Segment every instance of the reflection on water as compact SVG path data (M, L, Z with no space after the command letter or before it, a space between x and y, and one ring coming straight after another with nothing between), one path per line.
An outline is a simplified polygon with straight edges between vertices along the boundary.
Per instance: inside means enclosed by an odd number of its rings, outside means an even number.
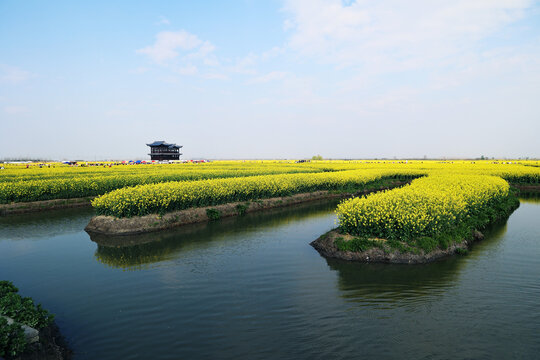
M443 294L459 281L459 274L466 263L462 256L452 256L431 263L416 265L396 264L360 263L335 259L326 259L328 266L338 273L338 285L343 298L364 306L386 306L390 307L407 305L412 301L425 302L421 297L433 297ZM483 231L486 239L481 242L483 246L493 246L504 237L507 229L507 220L502 220L491 225ZM481 252L474 252L474 245L468 257L482 256Z
M81 231L86 225L93 214L93 210L87 207L79 208L49 210L42 212L38 212L26 214L15 214L4 216L0 216L0 239L19 240L31 238L41 238L54 236L58 234L76 233Z
M463 262L456 258L450 258L429 264L419 265L379 264L367 264L350 262L334 259L327 259L327 263L331 269L338 272L338 284L342 297L350 301L356 302L365 306L371 306L375 303L390 306L398 300L409 299L425 296L432 296L442 293L448 288L454 285L459 274L460 269Z
M261 212L250 213L243 216L225 218L215 222L186 225L181 227L160 232L129 236L110 236L99 234L90 234L90 239L98 244L95 254L97 260L109 266L127 269L138 269L150 264L175 258L179 253L196 249L211 247L213 243L233 242L239 237L281 226L302 219L306 220L320 216L326 216L335 209L338 202L325 200L312 202L291 207L274 209Z
M507 231L507 225L508 219L501 219L486 227L482 232L485 238L480 243L493 243L498 241L503 238ZM479 243L472 243L474 245ZM520 202L522 201L520 198Z
M532 192L528 193L520 193L519 199L520 197L520 202L524 203L539 204L540 202L540 192Z

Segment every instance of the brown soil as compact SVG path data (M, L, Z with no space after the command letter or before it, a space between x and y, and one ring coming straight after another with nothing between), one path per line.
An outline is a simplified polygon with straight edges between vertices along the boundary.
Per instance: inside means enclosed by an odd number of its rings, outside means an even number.
M341 251L335 246L334 242L338 237L342 238L346 241L351 240L354 236L341 234L336 230L332 230L315 240L311 244L322 256L326 257L335 258L351 261L356 261L370 263L375 262L382 263L418 264L431 262L440 258L455 254L460 249L467 250L470 244L475 240L480 240L484 237L482 233L475 231L472 240L464 240L451 246L444 250L437 249L425 254L421 249L418 254L408 252L402 253L394 249L389 249L373 248L363 252Z
M522 192L540 192L540 185L528 185L516 184L512 184L510 185Z
M17 214L37 212L46 210L81 207L87 207L91 206L90 201L95 197L86 197L84 198L60 199L30 202L25 202L6 204L0 204L0 215Z
M309 193L298 194L286 197L281 197L252 201L238 202L199 208L192 208L168 213L162 216L156 214L129 218L118 218L102 215L93 217L85 229L88 232L109 235L130 235L157 231L194 223L210 221L206 211L211 209L218 211L220 218L241 215L238 206L244 207L246 213L287 206L316 200L338 198L344 198L352 196L357 196L403 185L408 182L395 181L389 186L366 190L361 191L354 194L348 193L335 193L327 191L320 191Z

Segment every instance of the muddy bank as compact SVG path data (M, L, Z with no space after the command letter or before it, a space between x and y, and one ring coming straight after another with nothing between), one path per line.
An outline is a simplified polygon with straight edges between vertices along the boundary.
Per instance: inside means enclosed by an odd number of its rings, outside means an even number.
M334 258L351 261L356 261L368 263L388 263L411 264L418 264L431 262L443 257L449 256L463 251L467 251L471 243L485 238L482 233L478 231L474 231L472 238L452 245L444 250L438 248L426 254L423 250L418 249L418 253L406 252L402 252L384 245L384 249L376 247L361 252L345 251L339 250L334 243L338 239L347 241L353 239L353 236L341 234L335 229L321 236L310 244L323 256L329 258Z
M513 187L519 190L520 193L536 192L540 192L540 184L509 184Z
M11 214L19 214L36 212L54 209L58 209L82 207L91 207L91 200L95 197L86 197L84 198L59 199L40 201L5 204L0 204L0 216Z
M358 196L374 192L401 186L409 182L401 181L393 181L391 185L368 189L352 193L341 193L326 191L298 194L290 196L231 203L220 205L182 210L168 213L162 216L156 214L129 218L117 218L110 216L96 216L91 219L85 230L90 233L95 233L107 235L131 235L158 231L188 224L210 221L220 218L240 215L248 213L298 204L316 200L343 198L354 196Z

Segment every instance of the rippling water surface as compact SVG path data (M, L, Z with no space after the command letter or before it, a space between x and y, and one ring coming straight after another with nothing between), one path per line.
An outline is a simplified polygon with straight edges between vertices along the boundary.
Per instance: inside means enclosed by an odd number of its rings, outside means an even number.
M476 244L468 256L449 258L435 263L417 266L350 263L322 258L308 243L335 225L334 202L315 203L193 226L157 234L134 237L91 237L82 230L93 213L88 210L68 210L36 215L0 217L0 278L14 281L23 295L32 297L56 314L56 320L75 352L75 359L272 359L407 358L424 359L537 358L540 350L540 202L537 198L522 199L520 208L507 221L493 226L484 241Z

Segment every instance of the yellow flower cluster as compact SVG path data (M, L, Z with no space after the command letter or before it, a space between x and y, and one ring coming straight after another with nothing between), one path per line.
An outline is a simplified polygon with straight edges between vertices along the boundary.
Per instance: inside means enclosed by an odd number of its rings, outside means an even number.
M0 203L22 202L44 200L81 197L101 195L116 189L143 184L151 184L172 181L190 181L207 179L291 173L321 172L325 169L286 163L242 163L221 162L206 164L181 164L124 166L72 167L58 164L53 167L44 167L32 166L28 168L24 166L12 166L0 171Z
M392 172L396 174L410 172L444 176L456 174L473 175L492 175L501 177L512 183L540 184L540 163L536 161L474 161L370 160L340 161L315 161L304 163L297 163L290 161L218 161L201 164L160 164L129 166L125 165L116 166L108 163L100 166L86 166L72 167L56 163L47 164L41 167L34 164L27 168L25 164L19 165L5 164L0 171L0 203L21 202L102 195L110 191L136 185L151 184L174 181L194 181L210 179L301 173L325 173L344 172L354 170L385 173Z
M453 232L454 228L466 223L472 227L485 224L490 217L496 217L498 213L498 207L504 205L510 194L510 188L508 183L500 177L477 175L438 174L414 180L411 184L401 188L372 194L364 198L355 198L342 202L336 209L340 227L344 232L356 235L388 239L410 240L423 236L433 236Z
M306 192L352 188L358 189L367 184L385 178L413 178L423 175L423 173L404 169L400 171L390 170L362 170L301 174L289 174L256 176L236 178L164 183L148 185L144 185L116 190L94 199L92 203L98 214L109 215L124 217L166 212L175 210L221 204L238 201L244 201L283 196Z

